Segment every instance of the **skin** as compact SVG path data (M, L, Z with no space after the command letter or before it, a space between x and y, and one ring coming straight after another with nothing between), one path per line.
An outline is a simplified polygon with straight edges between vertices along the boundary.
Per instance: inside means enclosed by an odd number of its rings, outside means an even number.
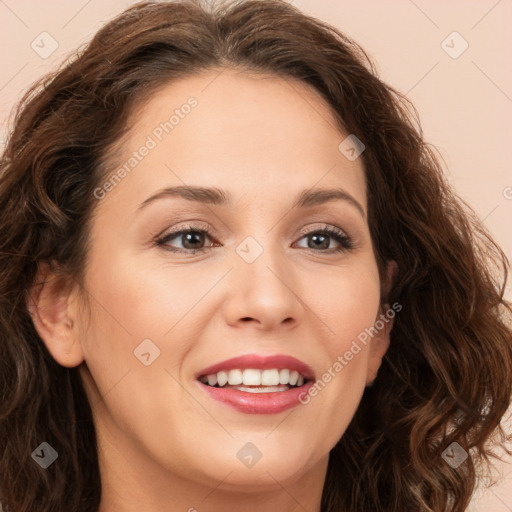
M153 512L239 510L319 511L329 452L343 434L359 405L364 388L374 379L389 343L392 320L307 404L273 415L243 414L209 398L194 380L198 371L220 361L244 354L288 354L310 364L318 379L380 315L380 290L390 288L395 267L391 262L381 283L366 217L367 203L362 158L350 162L337 147L346 136L337 126L329 107L315 90L300 82L230 70L213 70L175 82L159 90L133 116L130 131L113 157L112 172L124 164L159 124L193 96L199 103L126 177L97 203L91 225L91 243L85 274L85 297L77 286L58 278L43 264L38 277L46 282L31 291L31 310L37 330L53 356L63 366L78 366L91 404L98 437L103 492L100 512L131 512L143 509ZM231 205L202 204L175 197L156 200L138 211L139 205L162 188L184 184L225 189L234 198ZM173 253L154 243L159 235L189 223L209 229L210 235L194 243L207 248L200 254ZM341 187L363 206L364 214L346 200L335 200L313 207L291 210L292 201L305 189ZM339 227L353 240L354 248L333 252L341 243L328 236L328 249L316 247L306 235L323 229L325 225ZM151 339L161 354L147 367L133 353L143 339ZM235 249L248 237L254 238L264 251L250 264ZM235 454L249 441L263 454L251 469L242 464ZM186 239L178 236L166 246L186 250Z

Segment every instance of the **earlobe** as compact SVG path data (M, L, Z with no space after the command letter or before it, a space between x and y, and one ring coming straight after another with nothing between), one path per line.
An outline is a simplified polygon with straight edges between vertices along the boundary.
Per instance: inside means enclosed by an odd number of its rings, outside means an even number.
M76 309L70 300L73 287L69 284L69 279L53 271L48 263L40 263L35 280L27 295L26 304L36 330L52 356L61 366L72 367L78 366L84 360L76 322Z

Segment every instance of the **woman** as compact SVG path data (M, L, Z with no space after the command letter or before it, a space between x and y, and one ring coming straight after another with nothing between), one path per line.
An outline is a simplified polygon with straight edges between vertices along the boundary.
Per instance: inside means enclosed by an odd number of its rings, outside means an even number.
M500 423L512 393L512 352L509 304L502 298L508 265L505 255L446 183L434 154L425 144L406 100L378 79L364 51L332 27L306 16L284 1L250 0L216 6L187 1L137 4L106 25L75 60L34 87L25 97L3 156L0 179L1 345L2 353L0 426L3 438L0 493L5 511L214 511L218 510L405 511L465 511L492 441L504 440Z

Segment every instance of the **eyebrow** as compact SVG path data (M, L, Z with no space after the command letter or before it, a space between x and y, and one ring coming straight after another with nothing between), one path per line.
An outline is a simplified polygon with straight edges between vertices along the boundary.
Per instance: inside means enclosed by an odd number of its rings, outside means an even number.
M216 187L184 186L176 186L164 188L148 198L138 206L137 211L141 210L151 203L164 198L179 197L191 201L214 205L228 205L232 204L232 200L231 196L228 192ZM301 192L293 204L292 209L312 207L320 205L333 200L343 200L355 207L364 219L366 215L363 207L351 194L340 188L334 189L308 189Z

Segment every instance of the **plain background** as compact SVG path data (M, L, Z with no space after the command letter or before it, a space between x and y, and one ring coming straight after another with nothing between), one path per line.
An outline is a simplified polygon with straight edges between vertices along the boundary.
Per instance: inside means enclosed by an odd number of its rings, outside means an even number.
M508 0L453 0L449 3L438 0L394 0L385 2L377 0L294 0L289 2L306 12L333 25L360 44L372 58L382 79L409 98L418 109L426 141L438 148L444 160L448 178L460 196L472 207L511 259L512 253L511 219L512 215L512 61L509 56L512 45L512 2ZM11 109L25 89L38 77L55 68L79 46L86 42L107 20L135 2L118 0L47 0L43 3L32 0L0 0L0 40L2 73L0 79L0 144L4 144L8 129L7 122ZM512 461L496 467L505 479L490 489L477 491L470 511L512 512L512 467ZM510 279L506 295L512 299Z

